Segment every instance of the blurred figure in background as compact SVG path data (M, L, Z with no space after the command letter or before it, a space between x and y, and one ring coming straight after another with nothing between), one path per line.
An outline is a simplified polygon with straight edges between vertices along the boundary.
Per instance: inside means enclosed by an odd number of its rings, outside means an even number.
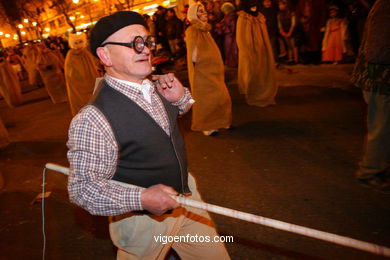
M247 104L262 107L275 104L275 97L277 93L277 87L275 77L275 68L273 52L268 35L264 17L259 11L259 6L257 0L250 0L246 1L242 1L240 7L241 11L238 12L237 31L236 38L239 51L238 74L238 84L240 93L245 95Z
M178 45L182 35L182 24L181 20L177 17L175 12L173 8L169 9L167 9L165 13L165 17L164 36L168 39L169 49L173 57L175 57L179 48Z
M367 129L366 150L357 172L357 177L360 183L386 193L390 193L390 5L388 0L377 0L368 15L364 35L356 62L353 74L352 81L356 86L362 89L364 99L367 103Z
M4 99L9 107L12 108L21 104L22 102L22 95L18 77L15 71L9 63L6 58L4 52L0 51L0 94Z
M57 56L48 48L46 47L44 43L38 43L39 53L37 60L37 64L38 70L42 78L45 87L53 103L59 103L68 101L64 75L62 71L62 67L61 62Z
M279 51L279 46L278 41L279 33L277 16L278 14L278 9L277 5L275 5L276 0L263 0L262 2L262 6L260 7L260 11L264 16L266 20L266 24L268 33L274 56L276 62L278 61Z
M326 21L327 9L326 0L298 0L296 11L297 18L302 25L303 35L301 50L301 55L302 59L305 64L319 64L321 61L321 47L323 34L322 30L324 29Z
M68 96L72 115L75 116L83 106L87 104L92 96L95 84L96 78L100 76L98 65L98 61L92 55L87 48L87 42L86 35L83 33L69 34L69 45L71 48L68 52L66 57L64 70Z
M343 59L343 53L346 53L346 47L345 45L347 29L347 25L344 19L338 17L339 8L334 5L329 7L329 18L326 24L325 33L322 44L322 61L330 61L336 64Z
M191 23L186 32L187 59L189 78L192 94L196 101L192 108L192 122L191 129L194 131L202 131L206 136L215 135L221 127L226 129L230 128L232 119L231 102L230 96L224 81L224 66L222 58L218 48L215 42L209 33L211 26L207 22L207 13L203 5L199 4L193 4L189 7L188 14L188 18Z
M224 17L218 25L217 30L218 33L224 36L224 44L223 42L224 50L224 55L225 65L232 67L237 67L238 63L238 49L236 39L236 28L237 16L235 12L235 8L233 4L229 2L225 2L222 6L221 9L224 14Z
M277 17L278 21L278 26L280 34L286 47L288 57L287 64L292 65L298 63L298 49L295 42L295 30L297 22L295 13L292 10L292 8L288 0L279 0L279 12Z

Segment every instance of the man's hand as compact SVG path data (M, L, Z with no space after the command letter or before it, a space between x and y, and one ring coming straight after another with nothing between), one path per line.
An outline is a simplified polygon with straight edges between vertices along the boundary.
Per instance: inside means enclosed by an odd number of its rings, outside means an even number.
M171 103L179 101L183 96L184 94L184 88L180 82L174 75L173 73L168 73L170 74L160 75L153 75L152 78L160 94L161 94Z
M163 214L167 211L178 207L181 205L175 201L170 195L177 195L178 193L173 189L171 187L160 184L149 187L149 188L142 190L141 195L141 201L143 209L148 211L155 215L161 216Z

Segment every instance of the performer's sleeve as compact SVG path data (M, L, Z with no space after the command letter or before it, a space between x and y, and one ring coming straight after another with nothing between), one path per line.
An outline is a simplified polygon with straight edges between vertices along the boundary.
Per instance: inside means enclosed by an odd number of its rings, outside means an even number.
M67 154L70 165L70 172L68 182L68 189L70 200L88 211L94 215L110 216L122 214L137 210L142 210L141 199L141 190L138 188L129 188L108 182L113 176L116 169L118 150L116 142L110 126L103 115L94 106L87 106L72 120L69 132L69 138L67 144L69 150Z
M192 106L193 103L195 103L195 100L193 99L191 94L188 88L184 88L185 92L183 96L179 101L172 103L172 105L177 106L179 109L179 113L180 115L184 114L189 111Z

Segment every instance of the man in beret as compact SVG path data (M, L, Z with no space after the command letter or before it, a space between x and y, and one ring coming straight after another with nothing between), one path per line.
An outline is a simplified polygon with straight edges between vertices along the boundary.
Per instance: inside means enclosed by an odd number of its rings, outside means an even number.
M182 207L170 196L179 194L200 200L194 179L188 172L183 140L177 124L177 116L188 111L193 103L190 93L173 74L153 76L150 81L147 77L152 73L151 52L155 47L154 37L150 36L145 22L140 14L128 11L121 11L100 19L90 33L90 47L93 54L99 58L105 67L106 73L93 100L78 113L72 121L69 131L68 158L71 167L68 186L70 200L87 210L92 214L110 216L110 234L114 244L118 247L117 259L163 259L172 246L182 259L230 259L222 243L207 243L204 238L214 238L217 234L209 215L205 211ZM108 181L112 179L129 185L123 186Z

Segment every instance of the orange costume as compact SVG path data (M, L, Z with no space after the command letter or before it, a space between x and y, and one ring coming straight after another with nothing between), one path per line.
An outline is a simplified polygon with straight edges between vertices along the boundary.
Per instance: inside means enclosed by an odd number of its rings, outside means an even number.
M327 22L325 34L323 39L322 48L322 61L339 61L343 59L343 53L346 52L345 42L346 24L344 19L340 18L330 18Z

